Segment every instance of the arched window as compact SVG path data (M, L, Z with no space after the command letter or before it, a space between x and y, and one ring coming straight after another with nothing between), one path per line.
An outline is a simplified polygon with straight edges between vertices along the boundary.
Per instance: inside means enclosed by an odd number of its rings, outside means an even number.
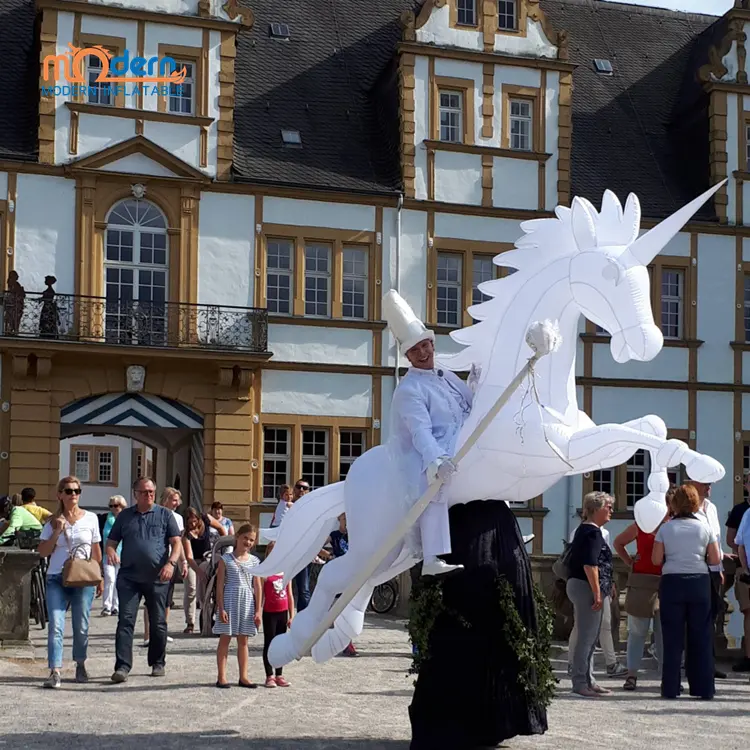
M163 213L153 204L145 200L127 199L115 204L107 218L105 250L106 341L114 343L164 346L167 327L168 251L167 222Z

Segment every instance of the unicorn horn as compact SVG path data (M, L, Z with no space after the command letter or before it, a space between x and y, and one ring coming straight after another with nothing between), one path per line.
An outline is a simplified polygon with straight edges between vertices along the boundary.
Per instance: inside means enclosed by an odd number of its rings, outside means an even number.
M727 180L725 179L683 207L654 227L635 241L630 247L630 251L637 260L644 265L648 265L655 257L705 203L722 187L726 184Z

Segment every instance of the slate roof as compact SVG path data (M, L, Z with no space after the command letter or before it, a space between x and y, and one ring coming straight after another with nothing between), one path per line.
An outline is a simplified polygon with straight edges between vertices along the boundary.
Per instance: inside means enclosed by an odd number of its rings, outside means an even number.
M402 36L401 12L420 8L421 0L241 0L255 12L255 26L238 35L234 180L363 193L396 193L400 188L396 47ZM707 98L695 80L696 69L707 60L707 48L721 37L724 22L713 17L593 0L541 0L554 29L568 31L571 62L579 65L574 74L572 170L573 191L598 203L605 188L613 189L623 198L630 191L638 193L648 216L664 216L709 185ZM33 0L0 0L0 49L8 52L0 94L0 158L31 160L37 159L38 47ZM288 23L291 33L289 41L270 38L269 23ZM594 72L593 58L611 59L615 74L610 78ZM280 130L300 130L303 147L284 146Z

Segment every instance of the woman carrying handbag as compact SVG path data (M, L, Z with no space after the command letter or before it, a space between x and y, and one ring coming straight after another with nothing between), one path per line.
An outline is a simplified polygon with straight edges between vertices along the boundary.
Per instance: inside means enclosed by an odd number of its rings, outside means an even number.
M81 484L77 478L68 476L61 479L57 488L59 507L43 528L38 549L40 557L50 557L47 575L47 605L49 616L48 641L48 658L50 673L43 687L55 689L60 687L63 650L63 639L66 610L70 605L73 631L73 659L76 663L75 682L84 683L89 680L85 665L87 655L89 619L94 597L101 595L103 587L101 567L102 558L100 545L101 537L97 515L79 507Z

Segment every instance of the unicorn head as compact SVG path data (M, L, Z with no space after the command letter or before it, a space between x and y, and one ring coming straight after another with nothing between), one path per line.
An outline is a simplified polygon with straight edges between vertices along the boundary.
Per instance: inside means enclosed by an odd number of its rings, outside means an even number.
M706 201L721 187L720 183L639 237L641 212L637 196L630 194L623 209L615 194L607 190L603 197L601 212L597 212L589 201L576 197L567 217L577 250L571 258L570 284L574 302L587 318L611 334L611 355L619 364L630 360L647 361L653 359L663 347L663 335L654 322L650 301L648 265Z

